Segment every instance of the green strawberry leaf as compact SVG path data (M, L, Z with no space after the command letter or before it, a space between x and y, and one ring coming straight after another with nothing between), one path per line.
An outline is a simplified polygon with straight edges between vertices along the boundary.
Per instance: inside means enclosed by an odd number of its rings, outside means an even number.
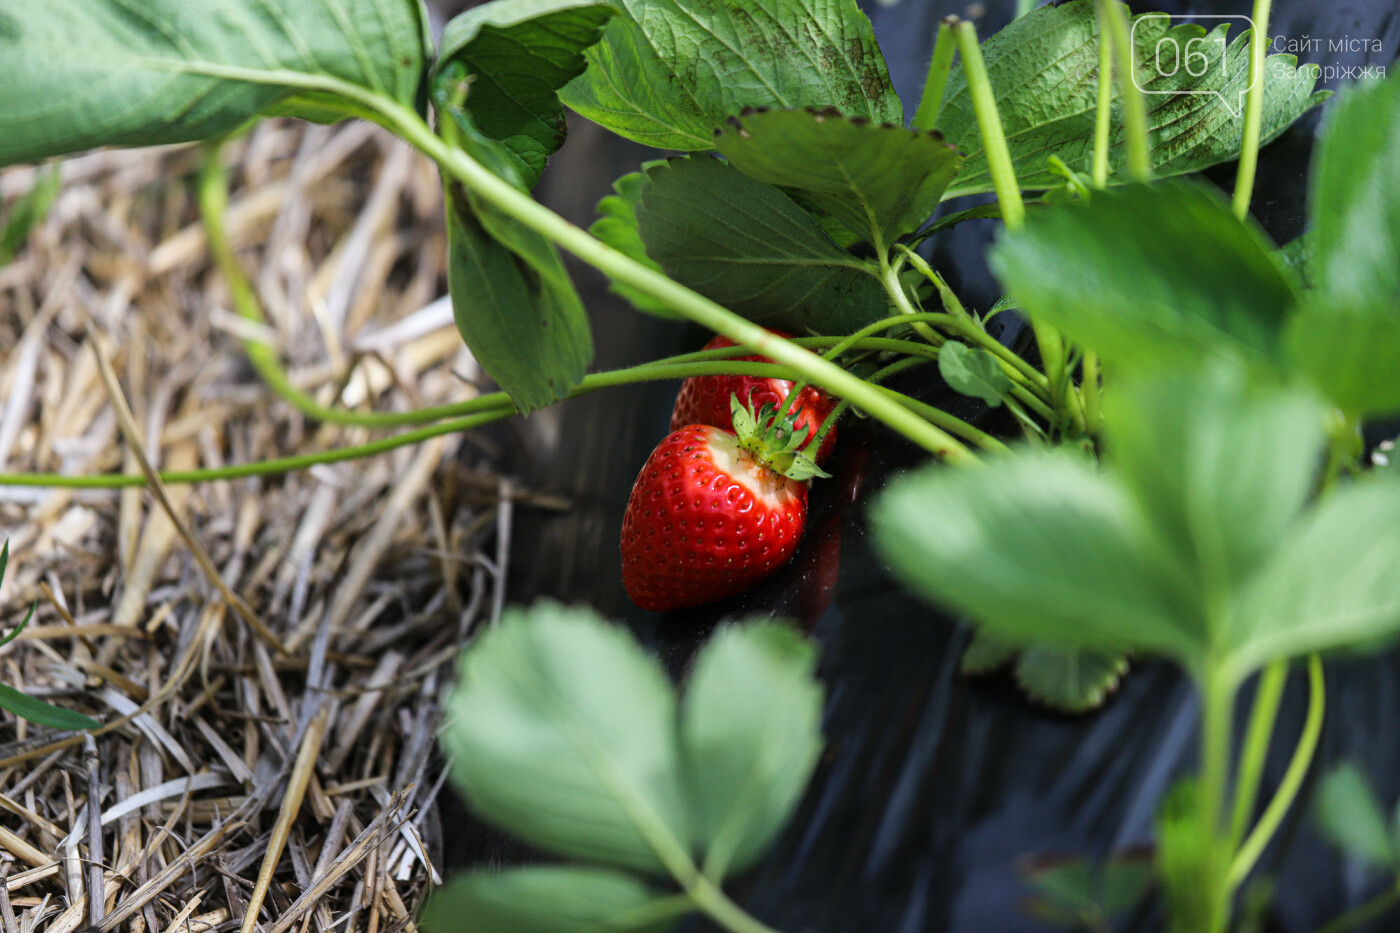
M1317 291L1293 323L1288 342L1291 357L1340 407L1360 415L1400 412L1400 381L1394 377L1400 369L1400 165L1395 155L1400 144L1400 75L1347 90L1332 109L1312 173L1310 244Z
M1183 597L1200 601L1200 611L1245 583L1271 555L1313 491L1324 438L1322 405L1310 394L1249 380L1239 368L1223 364L1164 374L1153 379L1124 381L1104 402L1108 455L1118 476L1133 493L1161 539L1169 545L1187 579Z
M928 468L893 483L874 506L876 541L896 572L912 589L983 624L995 638L1015 643L1056 645L1108 654L1137 649L1167 655L1191 667L1211 661L1234 684L1271 660L1335 648L1379 643L1400 634L1400 521L1400 483L1387 476L1359 480L1305 511L1322 450L1324 409L1309 395L1245 378L1240 369L1221 361L1184 372L1140 376L1119 386L1105 407L1106 471L1059 452L1027 452L969 472Z
M364 106L338 94L332 84L340 81L405 106L417 106L432 47L422 6L418 0L331 0L315 3L271 4L246 0L210 0L193 5L182 0L146 0L136 5L120 0L47 0L41 3L6 4L0 15L0 87L6 88L6 106L0 109L0 165L32 161L102 146L147 146L213 138L229 133L254 117L272 112L325 120L361 114Z
M1015 659L1018 650L1016 645L1002 640L988 633L984 628L974 627L972 636L960 662L960 673L969 676L975 676L991 673L1005 666Z
M1291 270L1303 286L1310 288L1315 285L1312 268L1314 260L1313 237L1306 232L1279 248L1276 255L1282 266Z
M932 465L893 482L872 506L876 543L898 578L918 594L971 617L995 637L1019 645L1041 642L1104 651L1147 649L1177 657L1195 658L1206 646L1205 634L1183 621L1164 584L1162 571L1127 491L1079 459L1063 453L1029 451L996 460L977 470L952 470Z
M449 285L458 330L485 372L506 392L521 412L544 407L562 398L582 380L593 353L586 312L553 246L509 217L486 209L479 218L459 190L452 190L448 200ZM500 234L511 228L516 242L530 251L516 252L503 243Z
M993 408L998 407L1011 391L1012 383L999 362L990 352L980 348L971 348L961 342L950 340L940 348L938 358L940 374L949 387L963 395L981 399Z
M833 109L819 110L774 110L745 112L715 137L715 148L743 173L777 187L801 191L805 200L866 240L887 249L899 238L918 229L932 215L962 160L937 134L906 129L901 126L873 124L861 118L846 118Z
M722 628L703 649L687 684L681 708L681 744L687 772L696 791L698 840L705 851L704 872L714 880L749 866L766 849L779 829L786 823L806 787L822 746L820 727L823 692L815 677L816 656L813 644L787 625L756 621Z
M481 870L454 877L432 893L422 915L422 928L428 933L453 933L465 929L478 933L655 933L667 929L685 909L633 876L610 869L579 866L537 866L499 871Z
M1019 184L1028 190L1056 188L1064 180L1047 164L1047 156L1056 155L1072 169L1088 173L1093 151L1099 48L1096 0L1073 0L1065 4L1041 6L986 40L982 48ZM1159 177L1190 173L1237 156L1243 136L1242 97L1248 85L1248 32L1229 40L1224 24L1208 34L1197 24L1170 26L1171 18L1160 13L1139 15L1134 21L1134 72L1145 89L1155 175ZM946 194L948 198L994 190L965 75L960 63L950 76L937 128L967 156L963 169ZM1309 67L1297 68L1294 55L1268 56L1262 129L1262 141L1272 141L1302 114L1329 96L1313 92L1315 80ZM1114 178L1121 180L1126 163L1126 142L1121 120L1115 120L1109 155ZM1185 66L1166 76L1171 49L1192 53L1194 77Z
M455 182L445 180L449 264L448 277L457 328L483 369L506 391L519 411L542 408L562 398L581 381L594 355L588 316L555 246L545 237ZM462 64L456 62L443 71L434 89L435 103L454 144L513 185L524 190L519 160L503 143L483 135L452 94L467 82Z
M848 333L887 315L888 302L883 289L867 263L836 247L815 221L780 191L743 174L718 159L702 155L676 159L652 168L636 210L639 232L647 252L669 276L753 321L795 332Z
M5 684L0 684L0 706L33 723L67 731L99 728L101 723L82 714L46 703ZM12 631L0 639L0 647L14 641L24 630L34 615L37 603L31 605L24 618ZM9 559L9 543L7 539L0 547L0 583L4 579Z
M537 846L562 855L658 874L668 871L658 847L669 856L691 850L692 820L679 751L675 695L663 671L622 628L611 625L589 610L545 602L528 610L508 609L501 622L464 653L441 739L453 762L451 776L476 813Z
M714 131L746 107L834 107L841 113L883 123L903 124L902 110L869 21L854 0L747 0L741 5L728 0L617 0L626 12L607 24L602 41L587 52L588 69L564 89L561 99L572 109L615 133L657 148L688 151L712 149Z
M64 731L75 731L101 728L101 723L85 715L38 700L6 684L0 684L0 706L33 723Z
M600 217L588 230L592 235L643 265L661 272L659 264L648 255L639 231L636 210L647 182L646 171L661 162L643 163L643 171L630 173L619 178L612 184L615 194L604 197L596 207ZM659 316L673 318L679 317L668 306L629 285L610 279L610 289L627 300L638 310Z
M618 10L605 0L494 0L460 14L446 25L433 80L439 80L448 64L461 63L470 86L464 105L476 127L486 136L501 141L518 162L524 188L533 188L543 171L548 157L563 144L566 132L565 111L557 96L560 89L585 69L584 51L600 39L604 25Z
M1230 607L1226 643L1233 646L1233 665L1241 675L1273 659L1335 649L1367 647L1389 641L1400 632L1400 576L1393 571L1400 562L1400 481L1387 474L1365 478L1337 491L1291 526L1269 561L1236 596Z
M1373 868L1394 872L1400 868L1400 852L1391 836L1389 821L1370 781L1362 771L1353 764L1345 763L1332 770L1323 780L1316 797L1316 814L1319 827L1328 838L1347 855L1361 860Z
M1098 866L1081 857L1039 858L1024 865L1021 874L1038 895L1026 905L1031 913L1046 922L1072 929L1089 928L1107 928L1112 920L1136 906L1147 893L1153 880L1152 859L1148 853L1130 852L1111 856Z
M1034 700L1059 712L1082 713L1099 708L1117 688L1128 667L1127 659L1123 655L1044 645L1032 645L1022 651L1016 663L1015 674L1018 684Z
M1135 368L1153 365L1188 367L1202 357L1225 352L1266 363L1279 359L1283 327L1298 305L1294 278L1282 268L1262 233L1251 223L1239 221L1218 192L1179 180L1096 192L1090 202L1061 204L1028 214L1024 230L1005 233L990 257L994 269L1023 309L1105 357Z
M1311 177L1311 232L1320 289L1334 302L1359 306L1386 305L1393 313L1400 304L1400 161L1394 157L1400 144L1400 73L1387 79L1350 87L1330 110Z
M7 265L24 246L33 230L46 218L61 189L61 175L57 165L38 170L33 187L27 192L13 201L0 224L0 266Z

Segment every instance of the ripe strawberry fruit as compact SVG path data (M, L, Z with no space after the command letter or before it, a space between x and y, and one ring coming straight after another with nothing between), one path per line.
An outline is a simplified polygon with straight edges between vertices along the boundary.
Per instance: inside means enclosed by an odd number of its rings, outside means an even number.
M789 435L767 424L761 429L735 399L737 435L711 425L688 425L670 434L651 454L634 485L624 517L621 544L623 584L632 600L643 609L665 611L699 605L739 593L775 572L794 555L807 516L807 478L820 473L810 459L796 451L806 434Z
M705 424L732 430L731 397L747 402L752 399L752 410L760 410L765 404L780 408L794 384L782 379L735 375L691 376L683 382L674 407L670 427L673 432L691 424ZM808 428L808 437L814 436L827 416L835 408L837 401L816 386L806 386L794 404L796 429ZM824 463L834 447L837 432L834 427L823 440L813 459L819 464ZM734 341L718 334L703 349L710 350L734 346ZM755 355L735 358L752 362L773 362L765 357ZM785 338L793 335L781 331L769 331Z

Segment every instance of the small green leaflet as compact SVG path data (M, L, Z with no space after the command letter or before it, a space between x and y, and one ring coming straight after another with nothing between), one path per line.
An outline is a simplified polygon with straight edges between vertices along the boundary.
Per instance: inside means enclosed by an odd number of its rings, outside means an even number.
M967 647L960 662L960 672L965 675L976 676L991 673L1009 664L1016 656L1018 648L1016 644L1004 641L989 633L985 628L978 626L973 629L972 638Z
M1047 645L1032 645L1022 650L1016 664L1015 675L1017 682L1032 699L1054 710L1070 713L1082 713L1099 708L1117 687L1128 668L1128 661L1122 654L1106 653Z
M1253 223L1238 220L1218 192L1197 183L1169 180L1149 185L1131 185L1095 193L1090 203L1061 203L1029 214L1022 230L1005 232L991 254L991 265L1006 288L1032 316L1048 322L1104 358L1140 368L1159 365L1188 367L1205 355L1229 354L1269 367L1279 362L1284 325L1299 304L1295 277L1282 268L1271 245Z
M455 191L448 199L449 284L457 327L482 368L498 383L521 412L541 408L565 396L583 377L592 356L592 342L585 310L551 244L503 214L490 214L492 229L470 209L465 197ZM501 241L502 230L511 227L529 251L515 252Z
M1318 287L1292 324L1288 338L1289 356L1340 408L1362 416L1400 412L1400 268L1400 134L1400 75L1392 75L1388 80L1350 87L1333 106L1312 172L1310 266Z
M1030 913L1047 924L1071 930L1105 928L1116 918L1133 908L1149 892L1153 879L1153 861L1149 850L1111 855L1099 865L1080 857L1055 857L1035 859L1025 862L1022 872L1027 882L1038 894L1026 906Z
M1098 66L1098 21L1095 0L1073 0L1067 3L1040 7L986 40L982 50L999 106L1017 179L1025 190L1046 189L1060 185L1063 179L1047 166L1047 155L1057 155L1072 169L1089 172L1093 146ZM1225 25L1208 34L1197 24L1170 26L1171 18L1162 14L1145 14L1135 19L1135 72L1153 77L1144 81L1155 174L1160 177L1193 172L1235 157L1241 146L1243 126L1240 98L1248 83L1246 33L1227 42ZM968 157L961 173L948 190L948 198L993 190L964 73L959 63L951 74L937 128ZM1294 56L1270 55L1261 136L1267 143L1328 94L1313 94L1314 79L1309 68L1296 69ZM1194 77L1183 66L1167 77L1153 64L1160 49L1193 49L1207 60L1204 66L1193 63ZM1116 118L1109 159L1119 181L1127 161L1122 121Z
M933 214L962 160L938 133L910 130L899 126L874 124L862 118L846 118L833 109L821 110L764 110L743 113L715 137L715 148L743 173L779 188L800 191L811 204L869 242L888 248L899 238L918 229Z
M38 700L6 684L0 683L0 706L33 723L51 728L66 731L75 731L101 728L101 723L85 715Z
M9 209L0 220L0 267L8 264L26 243L31 233L47 216L61 189L61 173L58 165L38 169L33 187L23 195L12 202Z
M543 602L530 611L512 609L462 657L458 685L451 697L441 741L453 761L451 777L479 815L544 849L572 858L664 875L665 866L652 843L657 839L688 852L692 840L691 817L679 753L676 698L663 670L622 628L609 624L591 611Z
M1031 644L1021 651L1015 643L1004 641L981 626L975 626L972 638L960 661L960 673L969 676L989 674L1015 661L1014 675L1019 686L1034 701L1060 712L1081 713L1098 708L1117 687L1128 666L1126 656L1044 644Z
M1400 841L1392 837L1391 821L1387 818L1370 780L1355 764L1345 763L1338 766L1325 777L1317 794L1316 813L1319 826L1327 837L1349 856L1360 859L1372 868L1393 873L1400 869Z
M940 348L938 358L940 374L949 387L966 396L981 399L993 408L998 407L1011 390L1012 384L997 358L985 349L973 348L954 340L950 340Z
M563 90L563 102L590 120L626 137L657 148L687 151L711 149L715 130L746 107L834 107L842 113L882 123L903 124L902 110L869 21L852 0L618 0L626 12L607 25L602 41L587 52L588 69Z
M0 706L33 723L67 731L101 728L101 723L82 714L52 705L32 697L8 685L0 683ZM16 628L0 639L0 646L8 644L20 635L33 617L37 605L32 603L24 618ZM9 557L9 540L0 545L0 583L4 579Z
M708 850L703 870L714 879L748 867L766 850L795 807L805 789L822 746L819 724L824 692L815 679L816 653L813 644L792 627L768 622L753 622L721 628L703 651L688 682L681 709L681 748L696 789L700 834Z
M557 91L585 69L584 51L601 37L603 26L618 11L612 4L598 0L494 0L456 16L445 29L433 80L439 80L448 64L460 63L468 85L464 108L482 134L500 141L518 161L524 188L532 189L543 171L547 159L564 141L566 130L565 114Z
M251 118L272 112L323 120L362 114L365 106L339 94L338 85L346 85L404 107L417 107L432 46L422 5L418 0L334 0L267 3L256 0L207 0L196 5L179 0L46 0L38 3L7 3L0 15L0 87L6 88L6 105L0 112L0 165L27 162L101 146L147 146L213 138L229 133Z
M548 239L460 185L445 180L449 265L449 284L457 327L483 369L508 393L518 410L527 411L545 406L566 396L582 379L593 355L590 321L556 248ZM501 142L485 136L452 98L465 66L453 62L433 90L439 115L449 121L444 130L454 143L499 176L523 191L520 160Z
M590 234L639 263L660 272L660 265L648 255L639 231L636 210L647 182L646 171L661 162L643 163L643 170L622 176L613 183L614 194L600 200L596 210L600 216L589 229ZM640 311L670 318L678 317L669 307L646 294L626 284L610 279L610 290L626 299Z
M652 168L635 213L647 254L671 277L749 319L795 332L848 333L887 315L888 300L870 265L836 246L812 217L776 188L753 179L714 157L699 155L672 160Z
M667 929L678 914L674 898L667 898L636 877L611 869L580 866L534 866L501 871L479 870L454 877L431 894L422 917L422 928L429 933L457 933L465 929L475 933L582 933L587 930L611 933L651 933Z

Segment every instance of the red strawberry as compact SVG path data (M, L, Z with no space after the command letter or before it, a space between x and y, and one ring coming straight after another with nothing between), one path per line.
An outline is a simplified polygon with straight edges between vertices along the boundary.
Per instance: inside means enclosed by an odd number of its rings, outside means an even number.
M710 425L689 425L669 435L651 454L634 484L623 522L621 546L623 584L632 600L643 609L663 611L699 605L739 593L775 572L792 557L803 531L807 506L807 477L815 474L815 464L795 451L793 437L773 439L771 427L756 429L752 415L741 409L734 413L740 436Z
M794 385L788 380L735 375L691 376L683 382L676 401L671 421L671 430L675 431L689 424L705 424L732 430L731 396L748 403L751 397L753 410L758 410L768 403L779 409ZM816 386L806 386L794 405L796 429L809 428L808 438L815 436L825 418L835 408L837 401ZM815 459L818 464L825 462L835 444L837 431L833 427L816 452ZM735 342L719 334L703 348L709 350L734 346ZM746 356L735 359L754 362L772 362L768 357ZM770 330L783 338L793 336L784 332Z

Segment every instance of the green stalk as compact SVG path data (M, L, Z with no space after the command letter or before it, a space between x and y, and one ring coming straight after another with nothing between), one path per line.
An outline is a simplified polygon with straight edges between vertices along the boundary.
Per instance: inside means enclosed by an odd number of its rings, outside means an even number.
M1233 194L1233 205L1236 215L1242 220L1248 216L1257 169L1266 76L1265 63L1268 45L1267 29L1271 12L1271 0L1255 0L1252 17L1254 28L1251 36L1250 57L1250 83L1244 117L1242 145L1235 188Z
M696 906L713 920L732 933L778 933L750 915L728 898L721 888L705 875L698 874L686 887L686 892Z
M886 387L885 392L910 410L918 413L933 423L976 444L984 450L993 453L1009 453L1010 449L1004 443L943 410Z
M1316 933L1346 933L1383 916L1400 902L1400 879L1394 885L1379 895L1339 916L1318 929Z
M902 258L934 285L946 310L961 323L972 321L972 317L960 300L943 279L922 256L904 244L897 244L897 248L901 253Z
M960 465L977 464L977 456L956 439L891 400L874 387L837 366L743 318L677 282L611 248L498 177L461 150L449 147L414 111L371 94L370 99L392 130L438 163L448 175L475 191L481 198L616 281L627 284L670 307L689 320L740 343L752 345L758 353L785 364L834 395L850 398L870 415L947 462Z
M994 187L1006 228L1013 231L1021 229L1025 221L1025 208L991 85L973 23L963 22L957 26L960 53ZM1069 418L1082 426L1083 417L1079 407L1077 394L1067 380L1065 347L1058 330L1033 317L1031 321L1057 413L1062 399Z
M483 413L448 421L363 444L311 454L307 454L212 469L164 472L158 475L166 485L217 481L278 474L307 469L318 465L358 459L383 453L443 435L464 431L508 417L515 413L513 408L505 407L497 411ZM146 480L143 474L109 474L94 476L66 476L50 474L0 474L0 487L10 486L79 489L113 489L146 486Z
M198 186L198 199L210 251L227 284L235 312L242 318L262 327L267 323L256 295L227 236L225 219L228 202L227 179L220 158L222 149L220 141L205 146ZM460 406L451 405L400 413L360 413L324 406L292 383L278 361L273 347L257 339L242 339L242 345L253 368L273 391L309 417L322 422L345 426L384 428L424 423L460 414Z
M1111 109L1113 89L1113 50L1112 27L1108 20L1107 4L1101 2L1098 7L1099 39L1099 69L1097 91L1092 180L1096 188L1106 188L1109 175L1109 148L1111 128Z
M1257 685L1242 753L1230 831L1231 845L1236 848L1242 839L1249 820L1253 813L1262 774L1288 671L1287 659L1280 659L1270 664L1261 676Z
M935 127L939 118L956 48L956 40L953 32L959 20L955 15L942 19L936 33L935 42L921 98L911 126L917 130L930 130Z
M1202 762L1200 817L1207 832L1206 851L1201 853L1203 860L1213 868L1202 875L1208 887L1202 894L1206 901L1207 928L1198 933L1224 933L1228 922L1231 885L1225 872L1213 870L1217 866L1223 869L1228 861L1228 830L1223 823L1230 782L1229 762L1235 687L1218 666L1207 670L1200 683L1203 701Z
M1004 443L956 416L891 389L883 389L907 407L919 413L941 427L991 453L1005 453L1010 451ZM873 384L879 385L892 376L915 366L926 364L928 360L907 357L887 365L870 376L869 381ZM817 449L830 431L850 407L850 402L842 400L829 414L808 446Z
M1151 179L1152 171L1147 113L1143 95L1134 80L1133 60L1134 56L1129 29L1122 4L1116 0L1099 0L1101 19L1109 25L1112 48L1117 60L1120 92L1122 98L1127 141L1129 174L1134 181L1145 182Z
M1230 889L1236 887L1244 881L1273 837L1296 797L1315 754L1320 737L1325 713L1325 681L1320 657L1315 654L1308 657L1309 688L1309 707L1302 731L1293 755L1277 790L1253 830L1235 855L1230 867L1228 878Z
M455 406L459 410L470 405L474 411L470 415L367 443L328 451L218 468L159 473L164 484L198 483L286 473L328 463L341 462L380 454L445 434L472 429L517 414L505 393L495 393ZM672 363L665 360L629 368L588 375L569 397L575 398L601 389L651 381L661 381L708 375L745 375L792 380L798 377L791 368L779 364L717 359ZM145 476L138 474L110 474L95 476L70 476L37 473L33 474L0 474L0 486L83 489L111 489L145 486ZM916 403L911 407L905 395L880 388L881 395L908 410L936 412L936 425L946 425L973 442L981 444L982 433L946 412ZM905 352L917 359L937 360L937 351L923 344L882 338L862 338L855 345L890 352ZM749 352L744 347L707 351L707 354ZM801 338L805 342L835 343L839 338Z
M1083 358L1081 388L1083 399L1083 408L1086 432L1096 436L1100 429L1101 414L1100 395L1100 359L1094 351L1085 349Z
M1052 399L1048 378L1028 362L991 336L972 316L939 274L918 254L901 245L911 265L928 279L937 289L944 304L951 314L952 321L942 324L953 334L961 336L998 357L1009 377L1025 385L1047 403ZM1053 419L1053 413L1046 409L1042 415Z
M962 21L956 27L959 49L991 176L1006 227L1017 231L1024 225L1025 209L987 71L979 46L975 26L970 22Z
M896 309L908 316L921 313L911 303L894 267L890 262L886 252L882 247L876 246L880 256L880 274L881 282ZM944 339L930 328L926 323L916 322L911 325L916 332L935 347L943 343Z

